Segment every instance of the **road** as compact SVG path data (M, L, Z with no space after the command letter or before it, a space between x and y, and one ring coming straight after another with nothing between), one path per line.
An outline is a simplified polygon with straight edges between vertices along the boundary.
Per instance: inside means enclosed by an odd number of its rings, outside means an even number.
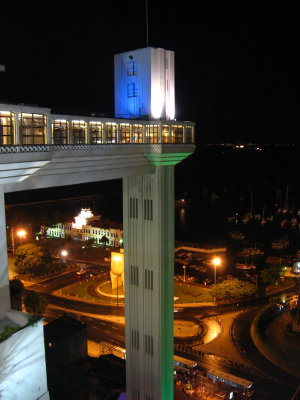
M232 327L231 332L222 332L228 334L235 345L245 359L245 363L240 363L218 354L209 354L193 349L194 343L199 342L199 337L186 340L176 338L176 354L189 358L198 362L205 368L216 368L254 382L255 392L254 399L266 400L277 399L287 400L291 398L299 385L299 379L277 367L266 359L257 349L251 338L250 327L253 319L257 312L261 299L254 304L241 304L234 310L242 310ZM66 312L86 323L88 339L98 342L105 340L125 348L125 324L114 322L119 318L124 318L124 307L119 307L108 305L78 301L71 298L64 298L53 295L52 292L79 280L75 269L54 278L50 278L31 286L30 289L42 292L48 301L49 305L45 314L46 322L55 319ZM223 314L232 310L232 306L223 305L216 307L181 308L178 312L174 314L174 318L189 321L198 321L194 316L206 317L210 315ZM88 274L93 270L88 269Z
M87 333L88 339L98 342L105 340L125 348L125 324L116 322L124 319L124 306L118 306L120 307L82 301L71 298L56 296L53 292L73 283L78 282L77 268L55 277L49 278L29 286L28 289L41 292L48 302L48 306L44 315L46 321L48 322L61 316L65 313L73 316L83 322L87 323ZM95 267L87 268L87 276L94 271Z

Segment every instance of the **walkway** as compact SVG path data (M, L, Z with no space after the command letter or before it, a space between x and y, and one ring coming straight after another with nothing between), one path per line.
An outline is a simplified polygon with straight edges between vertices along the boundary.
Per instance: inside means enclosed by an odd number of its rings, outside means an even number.
M294 333L289 331L287 327L290 324L295 320L295 316L293 316L288 312L283 312L276 317L273 321L268 324L265 334L265 341L268 345L258 349L269 359L269 360L290 373L299 377L300 379L300 373L299 369L300 363L300 333ZM267 348L271 349L267 354L266 351Z
M212 328L208 330L206 338L206 344L198 344L192 348L202 351L216 354L233 361L246 365L250 365L242 356L233 343L231 339L231 327L234 320L241 312L239 311L216 316L218 317L210 317L201 321L205 323ZM217 325L222 326L220 331L217 329ZM210 338L212 340L207 340Z

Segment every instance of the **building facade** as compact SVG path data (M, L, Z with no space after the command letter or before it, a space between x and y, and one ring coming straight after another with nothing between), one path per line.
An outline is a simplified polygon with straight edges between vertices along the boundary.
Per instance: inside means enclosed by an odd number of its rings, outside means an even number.
M76 221L58 223L51 227L46 227L46 233L47 237L60 238L71 238L75 240L86 241L92 239L95 244L100 244L105 242L107 246L119 247L123 242L123 232L122 225L119 223L102 219L101 216L94 216L90 209L82 209L80 214L73 219ZM107 241L103 241L106 237Z

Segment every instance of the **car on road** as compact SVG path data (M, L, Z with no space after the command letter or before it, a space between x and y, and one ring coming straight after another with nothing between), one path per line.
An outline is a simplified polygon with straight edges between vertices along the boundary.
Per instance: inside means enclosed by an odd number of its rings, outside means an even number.
M83 276L86 272L86 270L82 268L80 269L76 272L76 273L78 277L79 277Z

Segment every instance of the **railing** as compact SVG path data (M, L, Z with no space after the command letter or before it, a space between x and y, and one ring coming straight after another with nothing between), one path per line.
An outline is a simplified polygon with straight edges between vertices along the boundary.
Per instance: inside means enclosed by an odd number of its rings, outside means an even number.
M180 143L139 143L106 143L102 144L83 144L53 145L48 144L40 145L4 145L0 146L0 154L19 153L41 152L62 151L71 151L69 150L78 151L85 151L105 149L115 149L128 147L129 148L133 147L140 150L142 152L147 152L150 147L159 149L162 146L176 146L178 149L178 145L183 151L186 147L190 151L190 146L194 144Z

